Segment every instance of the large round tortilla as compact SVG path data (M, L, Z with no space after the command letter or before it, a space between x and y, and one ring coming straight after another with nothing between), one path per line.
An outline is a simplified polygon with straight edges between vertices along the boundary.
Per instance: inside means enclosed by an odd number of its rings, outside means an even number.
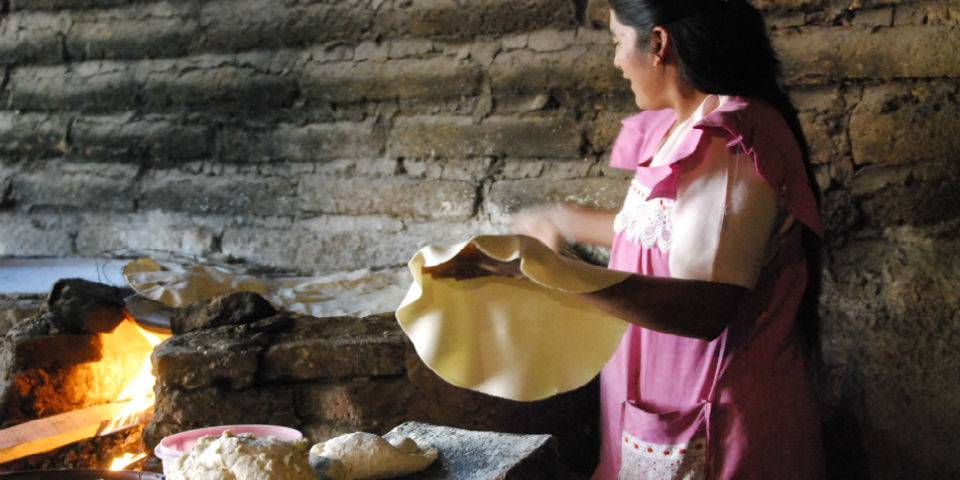
M401 326L411 340L424 363L445 380L455 385L499 397L522 401L539 400L580 387L596 376L615 351L628 324L589 305L577 295L606 288L626 279L629 275L560 256L533 238L514 235L501 236L479 236L451 247L425 247L407 263L414 281L396 314ZM437 266L454 260L470 244L488 256L503 261L520 260L524 279L489 276L466 280L438 279L422 272L422 268Z

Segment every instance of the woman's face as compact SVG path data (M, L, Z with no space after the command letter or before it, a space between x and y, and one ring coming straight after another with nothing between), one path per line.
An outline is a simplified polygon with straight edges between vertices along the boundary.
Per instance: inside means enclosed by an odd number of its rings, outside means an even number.
M630 85L638 108L646 110L657 110L667 107L662 94L664 90L664 81L661 60L648 49L639 49L637 29L621 24L618 20L615 13L611 8L610 15L610 27L616 47L614 60L614 64L622 73L624 78L630 81ZM643 45L649 44L649 39L644 39Z

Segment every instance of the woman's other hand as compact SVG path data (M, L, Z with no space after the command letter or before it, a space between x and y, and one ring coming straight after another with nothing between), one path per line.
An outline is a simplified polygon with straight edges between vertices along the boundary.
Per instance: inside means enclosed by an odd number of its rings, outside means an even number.
M556 218L559 211L562 207L556 206L528 210L511 216L511 231L516 234L525 235L535 238L554 251L559 252L566 242L565 236L557 225Z
M439 265L431 267L423 267L421 271L435 279L451 278L457 280L465 280L488 276L496 276L518 278L524 276L520 270L520 260L505 262L497 260L488 256L472 245L467 245L454 259Z
M616 213L568 204L558 204L553 206L537 208L518 213L511 217L511 228L514 233L534 237L556 252L562 252L567 243L578 243L610 248L613 240L613 226Z

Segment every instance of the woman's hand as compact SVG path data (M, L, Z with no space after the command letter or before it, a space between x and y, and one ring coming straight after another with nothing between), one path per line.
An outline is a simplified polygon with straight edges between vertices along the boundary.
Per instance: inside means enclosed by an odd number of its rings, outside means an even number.
M613 240L613 226L616 213L568 204L558 204L553 206L537 208L518 213L511 217L511 230L515 233L534 237L559 254L569 242L611 248Z
M566 239L563 233L557 225L556 217L562 206L553 206L533 209L518 213L511 216L511 231L516 234L526 235L535 238L554 251L559 252L566 243Z
M505 262L491 258L472 245L468 245L454 259L439 265L431 267L423 267L421 271L435 279L451 278L457 280L465 280L487 276L496 276L518 278L524 276L520 270L520 260Z

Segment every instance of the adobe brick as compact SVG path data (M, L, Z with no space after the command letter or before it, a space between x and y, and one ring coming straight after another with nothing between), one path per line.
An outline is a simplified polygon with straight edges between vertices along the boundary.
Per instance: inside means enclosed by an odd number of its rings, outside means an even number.
M615 112L601 111L593 122L588 135L588 138L595 151L608 151L619 133L622 126L621 121L637 112Z
M58 63L64 60L61 44L61 35L68 30L70 23L68 17L62 14L41 12L16 12L5 16L0 24L0 64L33 63Z
M230 161L241 162L265 162L276 159L301 162L309 162L340 159L371 159L382 155L385 142L384 134L381 129L371 122L342 122L334 124L310 124L302 127L286 124L282 124L272 131L258 132L240 128L227 128L223 134L223 148L225 158Z
M203 158L212 153L212 135L209 128L204 126L179 124L177 119L153 116L134 118L132 114L88 116L78 118L73 124L71 135L75 149L73 153L81 158L96 159L107 159L131 162L141 162L146 158L179 160Z
M237 109L254 111L290 107L297 95L297 86L294 79L275 74L262 73L255 67L226 65L214 66L220 62L203 60L194 65L189 62L162 62L156 65L144 62L141 66L153 71L145 78L144 99L147 106L157 109L165 109L173 107L209 107L221 109Z
M210 255L214 238L224 227L224 221L215 217L172 215L159 212L151 212L143 214L124 214L112 212L92 212L84 214L80 217L78 231L75 235L77 254L84 255L102 255L102 252L125 249L173 251L188 255Z
M66 35L66 48L70 58L76 60L99 59L137 59L180 56L188 53L191 41L200 34L196 20L179 16L165 18L145 15L141 6L130 9L75 15L73 24Z
M845 125L847 114L837 89L833 87L815 87L813 88L797 88L790 92L795 107L798 111L798 117L809 147L811 161L816 164L826 164L840 159L847 153L848 133Z
M814 27L773 35L773 40L783 62L785 78L789 83L820 83L831 80L871 78L887 79L931 77L960 77L960 49L943 47L960 44L960 29L947 27L904 26L880 29L849 27Z
M628 90L629 86L612 63L613 54L612 45L575 45L562 51L554 52L535 52L527 50L517 50L497 55L489 71L494 91L530 92L541 92L553 89L606 93Z
M793 10L797 9L819 7L824 6L827 2L827 0L753 0L751 3L757 8L763 10Z
M249 225L226 228L222 238L222 254L256 263L321 273L372 268L394 267L405 264L417 250L426 245L451 245L478 234L501 231L491 224L471 221L433 222L415 222L376 216L323 216L317 218L289 221L263 219Z
M438 180L427 182L398 178L380 178L376 179L358 178L340 178L320 176L310 176L302 179L299 188L300 210L312 213L359 215L372 215L381 214L404 218L427 219L466 219L474 215L477 189L472 182Z
M476 95L479 91L482 74L478 66L470 62L443 57L426 60L392 60L384 62L343 62L314 64L306 66L300 86L307 97L337 103L348 103L366 100L385 100L422 97L445 98Z
M66 116L57 114L33 113L22 113L7 111L0 111L0 152L28 156L33 159L52 156L61 155L67 151L66 137L69 120Z
M852 188L867 223L882 227L898 227L908 225L935 225L942 222L955 221L960 215L960 211L956 207L960 202L960 171L951 159L946 162L934 162L891 166L883 165L871 165L858 170L854 176Z
M960 4L949 1L918 1L898 4L895 10L894 24L899 26L902 25L926 25L949 26L960 26Z
M579 156L581 143L580 127L572 118L562 115L532 115L516 117L498 116L489 117L478 125L469 117L443 116L421 116L398 118L395 122L388 144L388 154L397 157L420 158L429 157L462 158L485 156L551 157L570 158Z
M78 223L75 217L67 215L55 214L37 214L25 215L21 213L0 213L0 223L3 227L0 231L0 255L9 256L68 256L74 254L72 237L78 233Z
M32 110L78 110L101 111L134 109L140 89L140 85L129 65L117 62L95 61L66 66L20 67L13 69L10 82L10 106L15 109Z
M193 47L197 50L237 51L255 48L273 48L290 45L306 45L338 41L356 41L365 37L373 38L377 35L369 30L375 13L373 9L353 4L343 6L333 2L304 5L292 5L287 2L265 2L258 0L216 0L203 3L199 13L199 26L203 34Z
M290 214L295 204L296 187L294 181L289 179L252 177L234 173L224 173L218 176L194 175L181 171L154 170L142 181L140 205L141 209L157 209L167 212L179 212L201 214L281 215Z
M127 4L128 0L10 0L10 7L12 11L25 10L31 10L64 9L68 8L75 9L112 7Z
M599 178L588 179L556 180L540 179L518 180L504 180L496 182L492 185L486 199L485 208L494 215L510 214L531 207L559 202L573 203L608 210L616 210L621 207L630 181Z
M577 24L575 3L564 0L489 0L467 4L449 0L416 2L412 5L399 4L381 9L374 19L373 28L375 32L391 37L409 35L428 38L440 37L470 39L484 35L497 35L548 28L570 28Z
M25 172L21 172L14 176L12 194L15 204L21 207L53 207L57 208L111 211L131 211L134 206L134 185L138 168L132 165L100 164L76 164L60 162L49 162Z
M957 140L960 136L960 125L956 120L960 115L960 109L954 99L955 81L924 81L916 83L896 83L866 88L861 102L853 109L849 128L854 162L858 164L876 163L893 164L913 163L924 161L944 161L956 158Z
M10 83L10 104L12 108L28 110L58 110L69 109L87 111L135 110L139 108L164 109L180 107L211 106L224 109L250 109L290 107L297 94L296 82L290 78L267 72L273 65L248 66L247 63L273 61L273 55L247 55L243 56L207 56L170 60L147 60L130 62L108 61L86 61L67 66L19 67L13 70Z

